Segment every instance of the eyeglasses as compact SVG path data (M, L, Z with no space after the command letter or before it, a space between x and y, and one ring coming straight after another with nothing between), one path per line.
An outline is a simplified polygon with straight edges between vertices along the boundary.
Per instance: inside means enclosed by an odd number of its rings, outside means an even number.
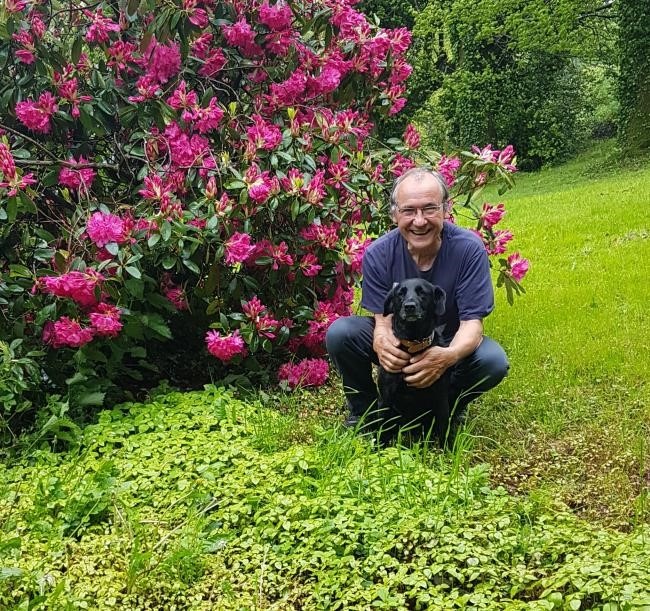
M421 208L405 207L407 208L397 208L397 211L406 218L415 218L420 211L425 218L431 218L435 217L440 210L444 208L444 204L432 204Z

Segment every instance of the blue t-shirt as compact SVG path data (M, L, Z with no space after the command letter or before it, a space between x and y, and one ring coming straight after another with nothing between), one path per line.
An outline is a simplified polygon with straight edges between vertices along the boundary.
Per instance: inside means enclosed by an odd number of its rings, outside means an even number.
M396 227L373 242L366 251L363 259L362 306L373 313L383 314L386 295L395 283L412 278L421 278L441 287L446 293L445 329L443 333L445 340L451 341L457 330L461 321L485 318L494 308L494 295L489 262L485 248L480 238L468 230L445 221L442 236L441 247L431 268L426 271L420 271L408 250L407 243Z

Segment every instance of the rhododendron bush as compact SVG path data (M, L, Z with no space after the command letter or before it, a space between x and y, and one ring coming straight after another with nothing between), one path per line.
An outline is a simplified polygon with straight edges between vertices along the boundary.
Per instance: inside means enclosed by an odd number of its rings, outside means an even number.
M487 147L452 156L418 152L419 134L410 125L402 140L382 144L373 137L373 124L380 115L399 113L404 104L405 81L411 70L404 58L411 38L407 29L380 30L347 1L208 0L101 2L13 0L0 8L0 216L2 247L0 296L3 337L18 338L40 363L42 380L50 389L93 379L124 383L125 374L144 383L170 375L170 354L182 352L185 366L202 371L210 361L219 374L274 370L289 387L322 384L327 377L323 338L331 321L349 313L365 247L388 226L388 191L394 178L417 161L427 160L447 177L456 205L474 211L477 229L491 255L505 253L511 233L494 227L504 214L503 205L480 202L479 191L493 180L511 187L515 160L511 147L498 152ZM528 263L516 252L494 265L509 292L518 292Z

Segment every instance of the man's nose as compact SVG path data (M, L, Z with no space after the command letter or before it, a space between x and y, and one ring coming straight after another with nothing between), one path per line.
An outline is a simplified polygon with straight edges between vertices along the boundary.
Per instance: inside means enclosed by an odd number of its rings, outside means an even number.
M421 209L417 209L416 214L412 222L420 226L427 224L427 220L423 213Z

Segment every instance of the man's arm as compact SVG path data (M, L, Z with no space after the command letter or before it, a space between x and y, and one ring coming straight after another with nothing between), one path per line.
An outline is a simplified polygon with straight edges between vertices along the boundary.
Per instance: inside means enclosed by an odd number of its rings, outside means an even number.
M406 384L418 388L423 388L431 385L450 367L476 350L482 341L483 335L483 324L481 319L461 321L459 328L448 347L433 347L411 358L409 364L403 368Z
M409 354L399 349L400 342L394 335L392 329L392 316L384 316L380 314L375 314L375 327L373 341L373 349L377 355L381 366L387 371L394 373L400 372L409 362Z

